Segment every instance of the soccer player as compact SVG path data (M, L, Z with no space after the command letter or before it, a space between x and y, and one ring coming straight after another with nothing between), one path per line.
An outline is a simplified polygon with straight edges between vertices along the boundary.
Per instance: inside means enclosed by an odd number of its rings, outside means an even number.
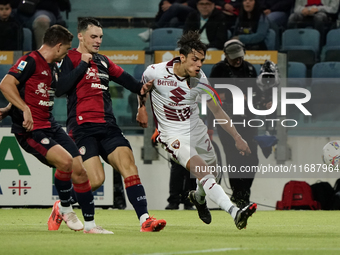
M208 225L211 221L211 215L207 207L205 197L206 195L223 209L231 215L238 229L246 228L248 218L256 211L257 206L254 202L242 208L234 206L220 185L216 183L215 176L205 169L216 164L216 157L207 132L207 128L199 116L199 110L196 101L205 89L213 93L201 68L205 58L206 46L200 41L198 32L191 31L183 35L178 43L180 48L180 56L170 61L150 65L143 74L143 82L153 81L153 88L150 94L153 112L156 119L156 127L159 131L158 141L163 144L170 156L193 174L198 179L196 191L191 191L188 196L197 209L200 219ZM236 147L243 155L251 153L247 144L232 125L222 124L223 128L234 138ZM219 104L215 104L213 99L206 103L217 119L231 120ZM147 126L147 115L145 105L146 97L140 97L140 106L138 110L137 120L143 128Z
M68 97L68 109L67 130L70 136L75 140L84 161L84 165L88 172L90 182L93 190L99 188L105 180L105 173L99 155L123 176L127 195L135 210L141 226L140 232L154 232L162 230L166 224L166 220L158 220L148 215L147 202L145 192L140 180L130 144L116 123L112 108L111 96L109 92L109 80L114 81L135 93L144 94L152 87L152 81L143 85L106 57L98 53L102 41L103 33L101 25L95 18L85 18L78 23L78 34L79 44L78 48L69 51L61 66L61 77L56 94L58 96L66 93Z
M62 60L70 49L73 36L66 28L55 24L47 30L43 39L43 44L39 50L31 52L20 58L1 82L0 89L10 104L6 107L6 111L12 118L12 131L15 135L18 142L22 148L48 166L56 168L55 177L55 184L60 200L56 201L48 221L48 230L58 230L63 219L69 228L76 231L84 229L83 233L114 234L96 225L94 219L94 207L93 196L87 174L76 146L72 140L55 120L51 112L53 107L56 84L58 80L56 63ZM70 204L70 194L72 183L85 221L85 227L77 217ZM5 116L2 110L1 118Z

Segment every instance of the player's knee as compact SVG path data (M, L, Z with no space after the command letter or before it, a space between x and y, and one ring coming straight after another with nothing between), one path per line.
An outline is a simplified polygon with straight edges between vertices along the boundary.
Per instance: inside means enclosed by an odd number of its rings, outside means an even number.
M104 182L104 180L96 179L97 180L93 180L91 181L90 179L91 188L92 186L92 191L94 191L101 187Z
M83 183L87 181L88 180L88 176L86 170L83 168L79 168L81 169L73 169L72 176L72 180L76 183Z
M70 157L66 157L64 158L58 163L58 167L57 168L62 171L67 172L71 172L72 170L73 159Z

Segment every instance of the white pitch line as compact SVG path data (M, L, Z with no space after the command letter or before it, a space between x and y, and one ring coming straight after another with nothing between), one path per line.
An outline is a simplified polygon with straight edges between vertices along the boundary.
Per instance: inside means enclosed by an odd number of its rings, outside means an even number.
M157 253L139 254L140 255L168 255L185 254L193 254L206 253L219 252L224 251L241 250L245 250L241 248L221 248L219 249L211 249L205 250L187 251L172 252L162 253Z
M173 255L190 254L209 253L219 252L228 251L247 250L268 250L276 251L274 250L281 251L285 250L290 251L288 250L293 251L293 250L298 251L307 251L311 250L326 251L340 251L340 248L288 248L284 249L258 248L221 248L219 249L197 250L193 251L184 251L172 252L158 253L154 253L140 254L132 253L135 255Z

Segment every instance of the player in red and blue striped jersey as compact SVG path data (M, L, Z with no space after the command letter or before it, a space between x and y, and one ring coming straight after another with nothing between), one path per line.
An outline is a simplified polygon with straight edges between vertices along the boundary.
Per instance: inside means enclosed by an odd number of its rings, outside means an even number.
M112 108L111 97L109 90L109 81L111 80L123 86L133 92L142 95L146 93L152 85L152 81L145 84L139 82L105 56L97 53L102 42L103 33L101 25L98 21L92 18L85 18L78 23L78 34L79 44L78 48L70 51L63 61L60 68L60 80L55 96L68 95L68 107L67 130L69 134L76 142L88 173L91 184L93 190L99 188L105 180L105 174L99 156L114 168L120 172L124 179L127 196L133 206L140 221L142 232L161 231L166 225L166 220L158 220L148 215L146 195L140 180L134 158L129 141L123 135L117 124Z
M96 225L94 221L94 210L93 196L87 173L83 166L81 157L76 146L72 140L55 120L52 114L56 84L58 80L58 69L56 63L62 60L70 49L73 36L68 30L58 25L54 25L47 30L44 36L42 47L38 50L31 52L20 58L1 82L0 89L10 104L6 108L7 112L12 118L12 131L15 135L18 142L23 149L37 158L43 163L57 169L55 173L55 184L60 200L56 201L48 221L48 230L58 230L62 221L66 222L69 228L76 231L82 230L84 226L74 212L70 203L72 183L80 204L85 222L84 233L114 234ZM5 116L2 113L1 118Z

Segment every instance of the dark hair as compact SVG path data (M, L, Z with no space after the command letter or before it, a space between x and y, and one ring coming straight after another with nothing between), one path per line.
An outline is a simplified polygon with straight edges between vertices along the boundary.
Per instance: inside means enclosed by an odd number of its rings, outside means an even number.
M11 0L0 0L0 5L6 5L10 4L11 5L10 1L11 3Z
M73 38L73 36L71 32L64 27L60 25L54 25L49 28L46 31L44 35L43 42L43 44L45 44L51 47L53 47L59 43L66 44L71 42Z
M198 31L188 31L187 33L183 34L179 41L177 43L180 49L179 52L184 55L186 56L190 53L191 53L193 49L197 51L203 51L205 55L207 48L207 47L200 39L200 35Z
M248 17L248 16L246 11L244 10L243 3L246 0L242 0L242 4L240 8L239 19L239 25L244 24L244 22L249 22L251 25L254 32L256 32L258 24L260 17L262 14L261 4L260 0L255 0L254 8L251 12L251 16L249 20Z
M102 26L99 21L93 18L89 17L88 18L84 18L79 21L78 26L78 33L85 31L86 31L89 25L96 26L102 28Z

